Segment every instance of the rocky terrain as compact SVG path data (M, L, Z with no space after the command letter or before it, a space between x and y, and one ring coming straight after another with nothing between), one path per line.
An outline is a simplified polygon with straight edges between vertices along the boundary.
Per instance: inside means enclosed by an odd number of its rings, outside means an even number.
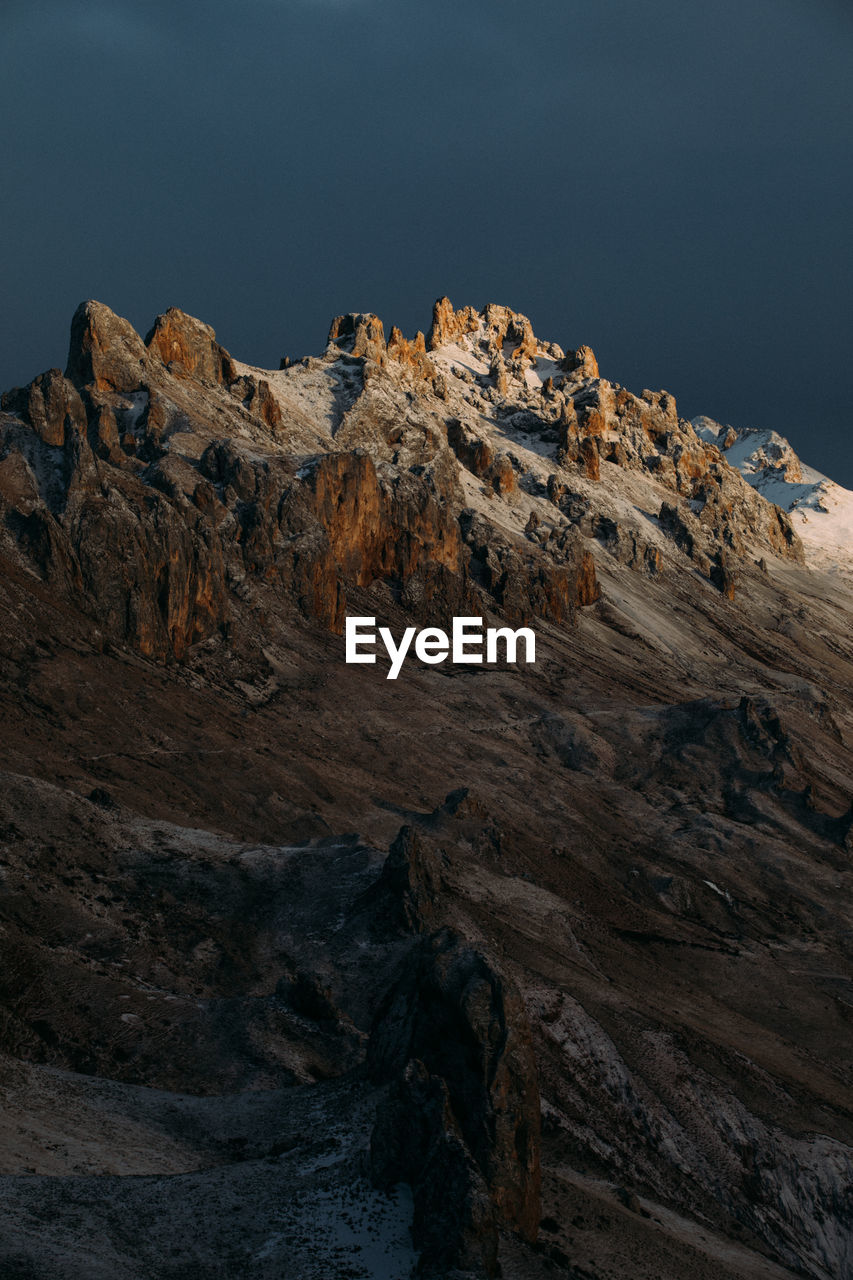
M563 350L505 306L457 309L441 298L428 333L408 339L370 314L335 318L325 352L266 372L233 359L208 326L172 308L142 337L101 303L82 304L72 321L68 364L3 395L0 419L0 1126L0 1276L51 1280L498 1276L662 1280L835 1280L853 1273L853 1102L850 890L853 814L853 496L806 468L780 437L680 418L672 395L607 382L588 346ZM386 665L345 665L342 632L346 614L371 615L394 632L463 614L536 630L536 664L407 665L393 682Z

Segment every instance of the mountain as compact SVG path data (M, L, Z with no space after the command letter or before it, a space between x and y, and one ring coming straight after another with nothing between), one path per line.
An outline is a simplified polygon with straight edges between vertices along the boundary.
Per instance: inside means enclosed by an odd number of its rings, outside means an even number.
M809 564L832 569L842 575L849 575L853 534L853 494L812 468L802 463L786 440L775 432L752 429L735 430L702 416L692 422L698 436L719 445L728 463L740 470L747 482L767 499L788 512L799 535L810 551Z
M171 308L143 338L101 303L83 303L72 320L68 364L3 395L0 422L0 1086L3 1096L1 1275L12 1277L179 1278L482 1276L706 1280L835 1279L853 1269L850 896L853 813L853 496L804 467L781 437L684 420L666 391L632 393L602 377L592 350L537 340L529 320L503 306L458 309L439 299L428 334L409 339L368 313L335 318L325 352L266 372L235 360L202 322ZM371 617L393 637L463 617L536 634L535 662L404 662L395 680L380 645L375 664L345 662L346 617Z

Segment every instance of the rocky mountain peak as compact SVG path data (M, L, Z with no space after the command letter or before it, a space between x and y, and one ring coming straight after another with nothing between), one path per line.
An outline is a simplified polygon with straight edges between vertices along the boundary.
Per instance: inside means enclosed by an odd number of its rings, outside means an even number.
M427 349L432 350L452 342L468 333L477 331L480 326L480 317L476 309L470 306L456 312L449 298L444 296L435 302L433 310L433 317L427 340Z
M781 437L683 419L669 391L631 391L604 377L591 350L537 339L527 318L501 305L456 310L440 298L429 334L407 338L368 312L338 316L323 354L263 370L229 356L209 326L172 307L144 339L101 303L85 302L73 317L69 363L3 395L0 407L0 886L0 1036L5 1214L0 1273L148 1275L280 1275L338 1275L342 1222L382 1271L451 1277L629 1274L639 1280L826 1280L851 1273L850 951L844 892L852 844L853 498L799 461ZM535 632L535 663L413 663L394 684L383 652L372 666L344 662L347 616L372 617L394 638L461 617Z
M382 363L385 352L384 328L381 320L372 313L350 313L335 318L331 324L327 342L356 357L362 357Z
M174 372L182 371L191 377L221 385L233 382L237 376L234 363L229 355L216 341L216 336L213 328L173 307L158 317L145 339L145 344L151 354L157 357Z
M67 374L52 370L4 397L3 457L21 454L21 464L9 465L7 529L16 529L16 550L109 633L159 655L178 654L230 622L237 604L229 585L246 574L275 584L303 611L340 630L351 593L385 582L398 606L420 615L489 609L519 624L538 618L570 625L576 610L599 600L602 575L627 569L645 576L694 571L730 599L742 573L766 554L801 563L803 548L787 514L763 498L725 458L710 435L681 419L668 392L632 393L602 378L588 346L568 351L537 338L527 317L497 304L458 310L444 297L435 303L429 339L392 328L387 344L381 319L370 313L348 313L333 320L326 353L271 372L238 363L220 346L211 327L173 307L158 317L143 342L132 326L99 302L84 302L73 316ZM97 550L102 539L120 537L143 550L121 568Z
M133 391L140 386L147 363L147 352L143 342L130 323L114 313L105 304L90 300L80 304L72 318L68 357L65 376L79 388L91 385L96 391L115 392Z

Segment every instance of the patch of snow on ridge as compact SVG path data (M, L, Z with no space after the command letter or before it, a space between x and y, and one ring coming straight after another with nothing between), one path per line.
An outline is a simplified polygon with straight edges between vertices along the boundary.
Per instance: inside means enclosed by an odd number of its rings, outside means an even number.
M430 358L440 366L445 365L451 372L461 369L474 377L486 377L489 373L489 364L474 352L460 344L453 343L445 345L430 353Z
M802 462L786 439L773 430L735 429L700 416L691 422L700 438L718 445L726 458L763 497L788 513L804 545L809 564L853 575L853 493Z
M540 353L536 357L534 366L525 372L525 380L527 385L535 390L539 390L549 376L555 380L562 375L561 361Z

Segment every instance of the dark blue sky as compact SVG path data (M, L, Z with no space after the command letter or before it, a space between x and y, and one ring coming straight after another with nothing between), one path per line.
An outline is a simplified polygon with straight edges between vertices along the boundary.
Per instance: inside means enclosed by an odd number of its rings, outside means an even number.
M321 351L333 314L369 309L408 332L428 326L433 298L447 292L457 305L501 301L531 316L536 332L567 345L592 344L607 376L634 389L664 386L677 395L682 413L780 429L811 463L853 488L853 408L846 384L853 333L853 18L840 0L647 0L545 3L383 0L6 0L3 6L3 178L0 225L6 295L0 339L0 386L20 383L65 358L69 318L80 299L97 296L144 331L156 313L176 304L214 325L221 341L240 358L276 367L280 355Z

